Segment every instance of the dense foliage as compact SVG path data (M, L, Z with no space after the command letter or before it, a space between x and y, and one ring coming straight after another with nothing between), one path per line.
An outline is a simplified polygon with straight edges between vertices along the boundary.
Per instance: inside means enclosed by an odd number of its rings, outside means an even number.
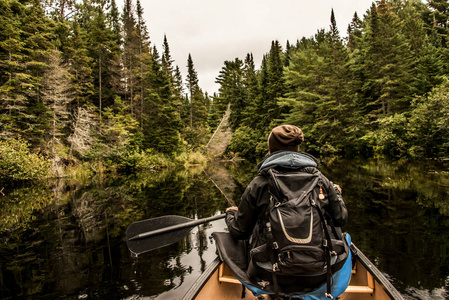
M449 87L446 77L449 67L447 32L449 2L441 0L432 0L426 3L416 0L383 0L374 2L361 19L356 13L343 39L340 34L332 10L329 30L320 29L314 36L301 38L294 44L287 43L285 49L275 40L257 70L252 54L226 62L216 79L220 86L218 93L211 98L201 90L191 54L187 58L188 73L185 80L171 57L169 44L166 36L161 51L151 44L140 1L125 0L123 11L119 12L115 0L55 1L38 0L0 0L0 140L6 143L13 140L29 146L27 151L44 155L51 162L56 173L66 165L82 160L107 165L118 165L118 169L143 168L147 162L157 161L157 154L170 159L205 145L229 103L232 107L230 123L234 133L230 151L246 157L260 157L266 153L266 139L273 126L289 122L303 129L306 137L304 150L320 155L369 156L385 154L404 157L448 157L449 148L447 94Z
M260 157L266 153L266 139L271 128L277 125L288 123L301 127L306 135L303 149L318 155L368 156L387 155L396 157L435 158L449 157L449 135L447 129L449 119L447 97L449 86L446 77L449 66L449 55L447 42L449 1L435 0L426 3L415 0L384 0L374 2L361 19L356 13L348 27L346 38L341 38L332 10L329 30L320 29L313 37L300 39L292 46L288 41L284 51L276 40L272 43L270 51L264 57L260 69L256 71L251 53L243 61L237 57L234 61L226 61L217 79L220 85L219 96L213 99L216 111L222 111L229 101L232 105L232 125L235 132L230 150L246 156Z
M33 152L40 152L52 160L54 169L63 169L65 164L82 160L107 164L118 164L120 168L139 167L143 162L155 160L155 154L171 158L202 146L210 131L206 121L210 98L200 90L192 56L188 56L188 92L185 93L181 74L171 57L168 41L165 36L162 54L150 42L140 1L124 0L124 11L120 13L114 0L59 1L33 0L0 0L0 141L21 140L28 142Z
M47 176L51 164L49 160L38 154L29 152L29 144L22 140L11 139L4 141L0 141L0 178L4 178L16 180L28 180L41 179Z

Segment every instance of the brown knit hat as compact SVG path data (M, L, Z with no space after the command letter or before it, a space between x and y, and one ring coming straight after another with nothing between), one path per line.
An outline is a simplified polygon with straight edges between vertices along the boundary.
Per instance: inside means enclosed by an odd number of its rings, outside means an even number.
M271 153L282 150L287 151L299 151L299 146L304 140L304 136L302 130L297 127L293 125L282 125L274 128L271 132L268 139L268 144L269 152Z

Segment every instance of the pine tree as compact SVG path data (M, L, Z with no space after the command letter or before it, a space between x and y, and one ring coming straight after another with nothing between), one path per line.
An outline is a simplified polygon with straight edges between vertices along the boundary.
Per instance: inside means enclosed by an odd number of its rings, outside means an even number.
M198 75L194 67L193 61L191 55L191 54L188 55L187 66L188 70L187 77L187 88L189 92L190 98L190 126L193 130L194 122L193 124L194 114L194 106L196 103L194 104L194 101L197 100L197 95L199 90L198 81Z
M25 136L35 145L43 141L41 139L43 133L41 125L39 122L41 115L44 111L40 98L40 90L46 66L47 54L56 46L51 42L55 40L55 25L53 21L45 17L45 12L39 0L32 0L26 6L24 10L24 14L21 20L21 36L23 43L23 47L20 55L23 59L24 74L26 74L25 81L21 83L21 94L27 101L27 107L23 115L22 121L23 129L26 133Z
M401 31L395 30L400 27L400 22L397 15L394 13L392 5L385 1L381 0L378 7L373 4L367 24L367 31L364 37L364 66L367 79L363 88L366 94L368 102L366 104L374 115L384 115L402 111L408 108L411 94L409 88L411 80L411 74L410 47Z
M245 59L244 65L243 84L245 89L247 108L242 112L243 124L241 125L253 126L255 117L253 117L256 113L257 98L259 97L259 88L257 75L255 67L253 55L252 53L248 53Z
M151 67L148 73L147 81L149 88L149 92L145 102L147 109L145 110L143 131L145 138L145 146L155 149L163 153L172 154L177 152L181 143L181 137L180 133L181 127L181 122L178 107L173 96L169 77L164 70L162 64L157 48L153 47Z
M17 134L21 116L27 105L27 99L22 90L22 86L28 86L29 75L27 74L25 65L26 57L23 52L24 44L22 37L21 21L24 16L24 5L17 1L0 1L0 65L2 72L0 72L0 135L10 135Z
M355 12L352 19L351 23L348 26L347 32L348 36L348 40L347 44L348 48L352 51L360 47L360 42L362 35L362 21L358 16L357 12Z
M268 57L268 65L267 63L268 70L267 95L268 99L264 104L264 108L268 115L267 115L270 120L274 120L280 118L281 112L277 100L278 98L283 96L286 90L284 84L282 56L282 50L280 45L278 41L272 41L271 48Z
M229 102L231 105L231 113L230 120L231 128L236 129L241 123L243 119L243 114L247 108L246 97L243 81L243 62L237 58L233 61L225 61L224 66L220 72L219 76L216 78L216 82L220 84L219 93L219 97L215 98L215 105L218 116L222 116Z
M268 116L268 112L265 106L270 101L269 97L268 88L269 77L268 72L268 58L266 54L262 58L261 68L259 76L259 85L260 89L259 92L259 96L256 100L255 108L257 116L259 116L258 120L255 120L255 123L253 127L259 130L265 130L270 124L270 120Z
M132 4L132 0L125 0L122 16L123 27L124 43L123 57L124 73L126 84L126 92L125 96L131 107L131 115L134 116L134 108L135 104L134 102L136 82L136 69L140 71L138 58L141 52L141 40L137 26L137 22L134 15L134 8Z
M410 1L405 3L399 12L399 16L403 22L403 32L408 41L413 59L413 66L414 72L412 88L413 87L413 94L421 95L429 92L431 88L441 83L441 75L443 74L444 66L443 59L440 51L434 45L427 34L426 26L422 17L423 13L426 9L425 5L419 1Z
M174 70L173 83L173 95L177 101L178 105L178 112L180 116L182 125L183 128L187 127L190 121L189 108L189 102L187 97L184 93L184 85L182 75L178 65L177 64Z
M446 0L428 0L428 4L433 10L433 26L441 37L443 41L443 45L447 48L448 36L449 13L449 2Z
M174 74L173 65L173 59L171 58L170 49L166 35L164 35L163 47L162 64L163 69L166 74L171 78L173 78L173 72Z
M115 0L110 0L109 11L107 15L108 21L108 23L112 25L111 26L113 32L115 36L120 36L121 32L120 15L117 5Z
M317 124L323 121L322 110L319 109L323 95L322 88L327 66L325 61L317 50L321 44L311 39L303 39L298 45L297 51L291 55L291 61L285 72L286 85L289 91L278 103L283 107L287 107L289 112L283 116L283 122L299 126L305 132L307 132L308 137L305 143L307 151L317 151L322 144L318 142L320 135L320 128ZM328 112L324 112L326 116Z
M120 54L120 38L114 33L112 24L108 24L108 14L105 8L105 3L100 0L96 0L91 3L85 2L82 8L90 17L86 18L85 16L79 20L83 30L85 29L87 33L87 43L89 51L89 56L93 59L94 63L92 70L94 86L95 88L94 93L93 102L98 108L100 119L100 123L103 109L114 104L115 96L113 92L114 84L114 77L117 72L117 64L110 62L116 62L117 58Z
M136 110L134 114L138 120L142 124L143 121L141 116L144 105L144 99L147 97L146 92L147 89L144 83L144 74L148 72L148 61L151 61L150 46L150 42L149 37L148 30L143 17L143 9L139 1L137 1L136 12L137 10L137 22L136 27L138 38L138 54L136 58L136 69L132 70L135 74L132 78L135 78L135 86L136 94L133 100Z
M66 53L70 67L70 72L72 75L72 89L73 87L77 107L88 103L92 103L90 98L94 93L92 70L92 59L89 55L88 50L85 44L86 33L81 33L82 29L76 19L72 23L72 34L69 38Z

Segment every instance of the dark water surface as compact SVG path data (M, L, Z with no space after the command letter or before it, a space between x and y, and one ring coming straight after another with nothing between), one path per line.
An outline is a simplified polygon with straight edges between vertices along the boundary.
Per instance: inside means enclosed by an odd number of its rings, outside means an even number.
M234 180L233 189L227 188L226 180L213 175L217 168L169 171L122 176L97 177L87 182L76 182L72 180L61 180L39 185L9 186L0 183L0 239L0 299L180 299L215 256L215 246L210 237L212 232L225 230L224 220L220 220L195 227L179 242L135 257L131 256L125 241L125 232L128 225L136 221L167 215L179 215L191 218L204 218L223 212L232 200L238 203L240 194L255 174L252 164L243 163L226 166ZM449 297L449 163L427 162L406 162L336 160L324 163L320 168L326 176L342 186L344 199L348 206L350 219L344 230L350 233L354 242L378 267L407 299L445 299ZM227 201L216 185L227 194Z

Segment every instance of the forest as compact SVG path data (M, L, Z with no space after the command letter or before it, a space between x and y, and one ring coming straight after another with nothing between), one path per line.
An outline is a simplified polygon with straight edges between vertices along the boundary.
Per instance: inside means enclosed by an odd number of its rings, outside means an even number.
M448 31L449 1L383 0L374 2L362 17L355 14L344 35L339 32L332 9L329 29L318 29L314 36L300 38L283 46L277 40L272 42L260 65L256 67L252 54L226 61L216 78L219 88L217 94L209 95L200 88L197 74L191 54L187 58L187 74L185 79L171 56L167 36L160 50L151 43L140 1L125 0L122 12L114 0L0 0L0 178L4 180L25 180L66 175L69 168L85 166L91 171L125 171L163 167L171 164L201 161L208 140L221 120L227 105L231 104L230 124L233 134L227 155L259 160L266 154L266 140L272 127L287 123L297 125L305 132L304 150L318 156L367 157L387 156L397 158L426 159L443 159L449 157L449 84L447 76L449 67Z

